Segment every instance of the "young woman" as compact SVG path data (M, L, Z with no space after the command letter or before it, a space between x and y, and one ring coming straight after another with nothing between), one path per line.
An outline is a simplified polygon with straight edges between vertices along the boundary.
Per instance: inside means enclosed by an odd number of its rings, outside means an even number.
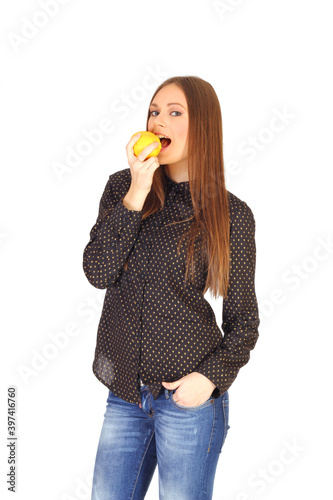
M94 376L109 389L105 414L96 456L92 489L92 500L115 500L144 499L157 464L160 500L212 499L216 468L229 427L229 389L241 367L247 363L258 338L259 315L255 289L255 270L256 256L254 215L248 205L225 188L221 110L215 91L209 83L197 77L171 77L158 87L150 103L146 129L161 137L162 147L158 157L146 158L158 146L154 142L136 157L132 149L139 136L134 136L126 146L129 167L110 175L100 202L98 218L90 233L90 240L84 250L83 267L86 277L92 285L106 291L98 332L93 367ZM209 288L214 297L223 296L223 337L211 306L203 296Z

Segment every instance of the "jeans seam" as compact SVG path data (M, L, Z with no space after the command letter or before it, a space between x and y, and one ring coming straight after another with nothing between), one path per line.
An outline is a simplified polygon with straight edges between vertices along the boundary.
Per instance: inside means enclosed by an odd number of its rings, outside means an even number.
M212 439L213 433L215 426L215 403L213 406L213 423L210 439L209 446L207 452L208 454L210 450L210 447Z
M215 423L216 410L216 406L214 403L213 408L213 422L211 434L208 449L206 455L203 471L202 486L203 484L202 490L204 494L207 494L207 471L208 453L209 453L213 435L216 426Z
M131 496L131 500L133 500L137 484L138 480L142 467L144 460L151 442L155 433L155 430L153 430L151 437L147 445L143 456L141 461L137 476L134 487L133 492Z
M229 404L224 401L226 400L223 400L222 403L223 412L224 420L224 435L222 444L221 449L221 451L225 441L228 428L227 427L226 413L227 413L226 411L225 404Z

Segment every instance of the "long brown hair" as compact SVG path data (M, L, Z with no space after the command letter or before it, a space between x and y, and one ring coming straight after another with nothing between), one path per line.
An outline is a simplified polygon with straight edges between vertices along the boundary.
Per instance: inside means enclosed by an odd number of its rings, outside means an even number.
M223 152L222 117L218 98L211 84L196 76L180 76L170 78L159 85L151 99L150 104L158 92L164 87L170 84L176 84L182 89L186 97L189 117L188 140L188 162L189 184L194 212L192 224L187 232L179 240L178 251L183 238L187 237L187 264L185 278L186 282L189 271L194 272L194 245L197 237L203 234L201 254L206 263L207 278L203 295L209 288L213 297L221 296L225 298L228 293L230 252L229 233L230 229L228 195L225 184ZM145 201L143 208L143 218L147 217L164 206L166 184L167 178L162 165L154 173L152 187ZM148 130L149 110L148 112L146 130Z

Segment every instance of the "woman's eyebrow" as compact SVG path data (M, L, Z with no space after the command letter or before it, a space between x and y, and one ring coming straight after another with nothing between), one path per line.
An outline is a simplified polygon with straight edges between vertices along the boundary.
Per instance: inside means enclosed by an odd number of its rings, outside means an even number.
M175 105L179 105L180 106L184 108L182 109L185 109L184 106L183 106L179 103L168 103L167 106ZM152 103L151 106L158 107L158 105L154 103Z

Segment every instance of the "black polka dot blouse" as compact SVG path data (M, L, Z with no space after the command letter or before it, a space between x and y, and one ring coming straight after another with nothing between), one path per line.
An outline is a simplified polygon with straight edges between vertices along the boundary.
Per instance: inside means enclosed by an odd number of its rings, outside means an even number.
M207 275L204 267L197 266L195 274L185 282L186 260L186 243L181 244L181 254L177 255L177 243L182 233L188 229L192 219L174 225L169 222L187 219L194 213L188 181L176 183L168 177L165 206L142 221L143 211L129 210L122 201L129 189L131 182L130 167L110 175L100 202L98 218L90 233L90 239L83 252L83 270L90 284L99 289L106 289L102 312L98 327L96 345L92 368L96 378L117 396L131 403L139 403L139 379L148 386L154 398L159 394L163 381L172 382L194 371L204 374L216 387L211 396L218 397L228 389L235 379L240 368L247 363L258 338L259 314L255 290L255 266L256 262L255 223L253 213L246 203L228 191L231 224L230 231L230 286L227 298L223 300L223 335L217 324L213 309L203 295Z

